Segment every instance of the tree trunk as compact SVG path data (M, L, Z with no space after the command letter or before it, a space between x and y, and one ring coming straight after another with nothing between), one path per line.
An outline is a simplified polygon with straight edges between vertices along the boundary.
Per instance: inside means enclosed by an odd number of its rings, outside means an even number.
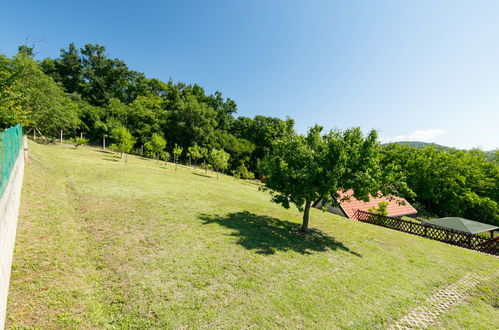
M80 138L83 138L83 134L84 133L80 132Z
M63 130L60 130L60 142L62 145L63 141Z
M103 150L106 150L106 138L104 135L103 140Z
M178 163L178 158L179 157L175 158L175 171L177 171Z
M303 216L303 221L301 230L304 232L305 232L308 230L309 216L310 209L312 201L306 201L305 206L305 208Z
M33 140L36 141L36 131L34 128L33 133Z

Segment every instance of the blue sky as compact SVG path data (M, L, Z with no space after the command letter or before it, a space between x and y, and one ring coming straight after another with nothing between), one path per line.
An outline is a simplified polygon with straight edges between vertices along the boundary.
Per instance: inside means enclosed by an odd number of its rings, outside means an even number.
M0 52L10 56L27 36L32 40L44 39L36 45L37 58L54 57L72 41L81 47L86 43L98 43L107 47L109 56L124 59L130 68L143 72L149 77L200 84L210 93L218 90L238 103L238 114L252 117L257 114L294 118L299 132L317 123L328 129L360 126L365 130L377 128L383 142L403 139L428 141L461 148L480 146L486 150L499 148L499 1L459 1L455 0L405 1L107 1L6 1L2 4L0 14Z

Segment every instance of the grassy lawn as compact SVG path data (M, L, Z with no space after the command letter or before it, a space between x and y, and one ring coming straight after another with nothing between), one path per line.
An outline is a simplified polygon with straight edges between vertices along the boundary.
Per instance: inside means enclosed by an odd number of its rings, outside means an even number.
M30 143L30 152L36 159L30 160L26 170L9 300L7 326L49 328L129 328L133 327L198 328L230 327L291 328L383 328L439 289L471 272L492 275L498 280L499 260L482 254L388 229L345 219L316 209L311 210L311 234L303 235L298 231L302 215L295 209L285 210L270 202L268 194L258 191L257 185L225 176L220 177L182 166L175 172L173 165L130 156L126 164L112 154L88 147L47 146ZM472 317L478 324L489 324L498 313L477 300L468 301L469 306L478 306ZM440 321L445 325L466 324L456 319L463 308L455 308Z
M481 284L471 291L467 297L452 307L450 313L441 316L435 325L432 329L499 329L499 282L496 278L492 278Z

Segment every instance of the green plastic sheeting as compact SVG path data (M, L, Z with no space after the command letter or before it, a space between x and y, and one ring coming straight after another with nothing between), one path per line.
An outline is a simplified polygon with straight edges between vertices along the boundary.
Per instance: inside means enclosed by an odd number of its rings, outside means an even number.
M2 196L8 183L11 172L14 166L20 151L22 144L22 128L20 124L7 129L0 133L0 167L1 172L0 185L0 196Z

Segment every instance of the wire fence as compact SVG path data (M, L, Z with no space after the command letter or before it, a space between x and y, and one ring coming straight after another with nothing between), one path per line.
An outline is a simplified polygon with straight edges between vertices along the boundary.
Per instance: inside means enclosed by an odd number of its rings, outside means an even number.
M22 128L20 124L9 128L0 133L0 171L1 175L0 180L0 197L2 196L8 183L10 175L14 166L22 146Z

